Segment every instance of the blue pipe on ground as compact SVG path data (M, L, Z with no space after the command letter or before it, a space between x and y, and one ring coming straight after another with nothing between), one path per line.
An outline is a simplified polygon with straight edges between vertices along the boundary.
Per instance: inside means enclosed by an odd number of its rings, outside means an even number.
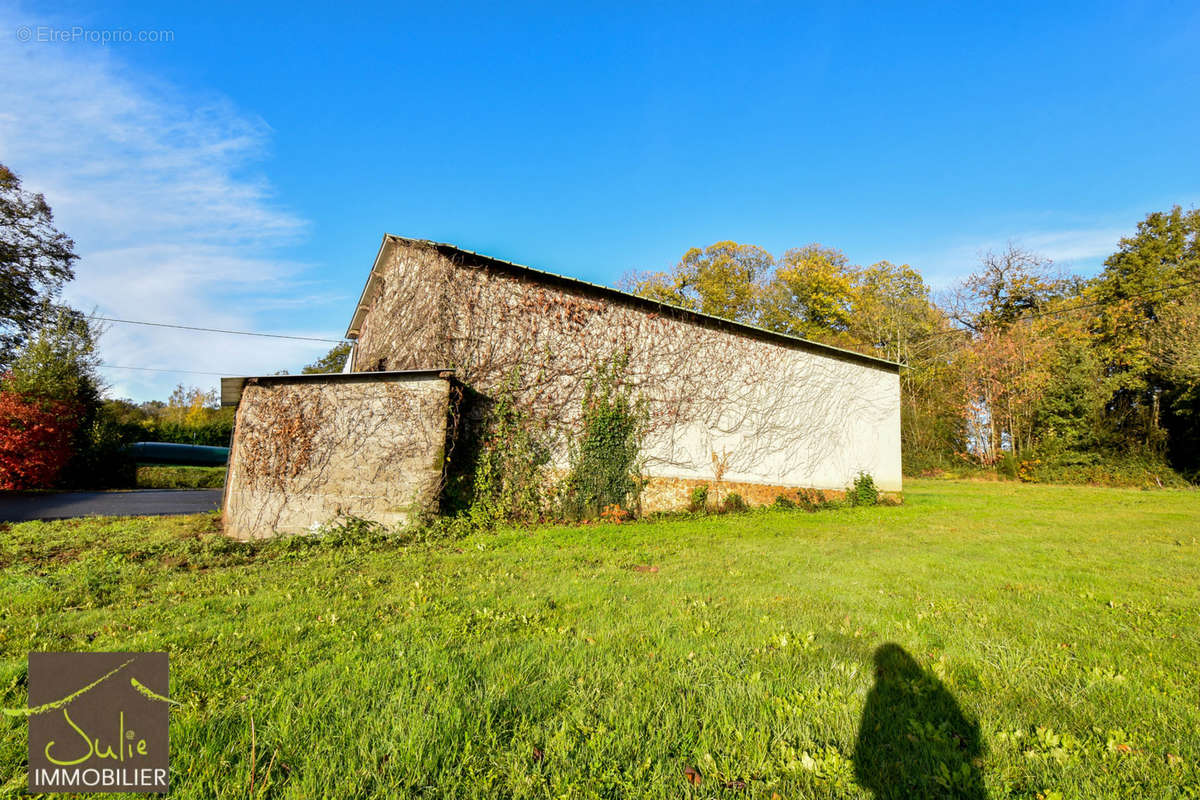
M220 447L158 442L138 442L128 446L127 450L137 463L182 465L191 466L223 466L227 463L229 455L229 447Z

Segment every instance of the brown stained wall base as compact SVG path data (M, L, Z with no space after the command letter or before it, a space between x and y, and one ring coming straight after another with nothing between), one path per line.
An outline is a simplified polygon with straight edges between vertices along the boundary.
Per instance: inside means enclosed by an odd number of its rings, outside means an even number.
M774 504L781 496L797 504L814 503L845 499L845 491L812 489L763 484L662 477L649 477L640 498L642 513L682 511L689 508L694 490L700 487L708 487L708 501L710 506L721 503L732 493L736 493L751 506L762 506ZM902 499L901 493L881 493L881 502L898 505Z

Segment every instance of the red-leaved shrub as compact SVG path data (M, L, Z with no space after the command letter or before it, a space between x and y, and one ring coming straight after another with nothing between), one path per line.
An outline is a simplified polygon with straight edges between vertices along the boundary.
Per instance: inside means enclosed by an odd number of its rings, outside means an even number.
M78 423L76 409L70 404L58 401L26 397L7 389L0 389L0 490L17 490L50 487L72 455L73 436Z

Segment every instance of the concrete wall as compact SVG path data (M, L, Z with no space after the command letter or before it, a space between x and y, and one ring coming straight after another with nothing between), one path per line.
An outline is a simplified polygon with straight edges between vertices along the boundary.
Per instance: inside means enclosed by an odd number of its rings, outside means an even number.
M449 379L428 374L417 376L323 376L318 380L298 376L257 379L245 386L238 409L227 478L224 511L225 533L240 539L259 538L279 533L298 533L342 515L354 515L390 525L407 522L419 514L436 511L442 478L450 384Z
M565 437L577 422L585 385L597 361L615 352L629 353L629 380L647 401L651 419L646 444L646 471L651 478L650 507L675 507L682 492L670 488L717 480L766 488L755 495L773 497L779 488L844 489L860 471L870 473L882 491L901 491L899 375L894 367L796 342L657 307L445 247L389 238L381 251L372 288L366 293L353 369L404 369L436 365L452 368L463 383L487 394L516 377L522 402L561 435L554 465L566 467Z

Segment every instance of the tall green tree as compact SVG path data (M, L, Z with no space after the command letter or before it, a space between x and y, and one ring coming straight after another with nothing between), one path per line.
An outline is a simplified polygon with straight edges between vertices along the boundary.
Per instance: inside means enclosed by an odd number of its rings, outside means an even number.
M35 318L39 324L25 334L24 341L16 351L8 367L4 382L6 388L28 397L38 397L90 408L98 404L102 386L98 373L99 357L97 350L98 335L85 315L68 307L43 305Z
M54 227L52 211L44 196L23 190L20 178L5 165L0 164L0 367L10 364L20 343L43 322L43 308L73 276L73 265L77 258L72 240Z
M784 255L764 295L762 317L763 325L774 330L802 337L827 340L847 331L850 327L858 277L858 269L851 265L841 251L815 244L789 250Z
M312 363L302 368L302 374L336 373L342 372L351 351L351 342L342 342L335 345L323 356Z
M1101 353L1111 394L1107 413L1114 430L1130 444L1170 452L1173 461L1187 469L1200 469L1200 405L1195 396L1195 382L1189 371L1188 353L1199 347L1193 340L1200 328L1189 321L1189 312L1200 289L1200 210L1174 207L1169 211L1150 213L1138 226L1134 235L1122 239L1116 252L1107 259L1094 291L1104 310L1099 326Z
M0 392L41 408L55 416L53 427L67 457L52 473L47 473L40 485L58 484L75 487L100 487L125 484L130 477L131 463L123 462L117 450L119 444L109 428L98 417L103 386L97 373L99 362L96 346L98 333L83 314L68 308L47 305L39 310L37 327L26 332L0 381Z
M773 257L764 248L723 240L704 248L691 248L670 271L629 275L622 282L622 288L658 301L745 323L757 323L759 315L759 301L765 282L769 278L773 264Z

